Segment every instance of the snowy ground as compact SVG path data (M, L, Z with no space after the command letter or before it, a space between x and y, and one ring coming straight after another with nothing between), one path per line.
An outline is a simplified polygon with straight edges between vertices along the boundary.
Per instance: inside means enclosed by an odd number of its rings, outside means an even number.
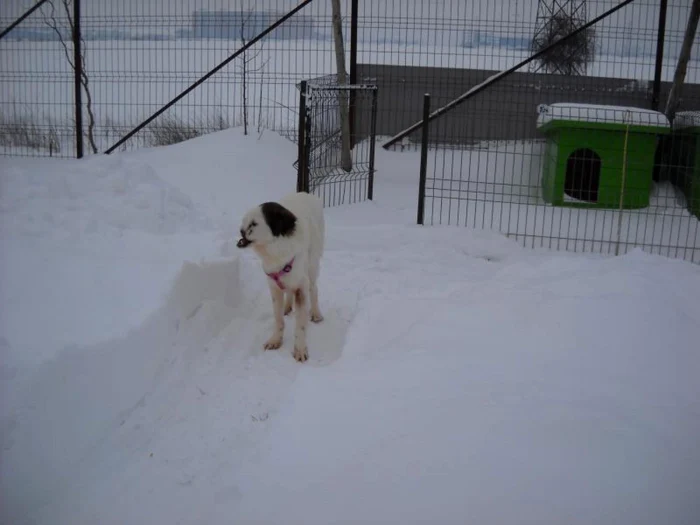
M498 234L465 228L414 227L418 154L378 151L375 201L327 210L328 232L320 288L325 321L309 332L310 361L302 366L291 357L289 321L282 351L262 352L272 321L265 282L253 254L234 248L239 217L252 204L279 197L294 188L295 145L272 133L244 138L236 128L169 147L72 160L0 158L0 522L9 524L274 523L520 523L692 524L700 519L700 385L700 266L634 251L619 258L526 250Z

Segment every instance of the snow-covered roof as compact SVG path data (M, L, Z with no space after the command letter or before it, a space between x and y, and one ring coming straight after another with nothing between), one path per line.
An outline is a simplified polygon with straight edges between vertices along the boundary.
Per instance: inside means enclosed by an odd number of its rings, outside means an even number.
M693 111L689 111L677 112L674 119L673 126L674 129L683 129L687 128L700 127L700 110Z
M538 106L538 117L537 121L538 127L553 120L565 120L587 122L626 124L639 126L670 127L669 121L663 113L647 109L631 107L572 103L555 103L550 105L542 104Z

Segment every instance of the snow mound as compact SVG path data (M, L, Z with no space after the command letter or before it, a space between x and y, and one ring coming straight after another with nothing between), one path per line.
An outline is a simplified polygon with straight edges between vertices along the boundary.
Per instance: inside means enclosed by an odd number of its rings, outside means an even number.
M164 305L136 330L121 338L88 347L66 348L53 359L40 367L26 386L22 406L2 427L11 429L4 438L2 490L18 517L41 513L39 502L61 508L62 498L69 497L72 506L81 499L76 494L88 490L99 472L117 470L130 457L148 457L161 430L166 434L195 409L191 404L205 394L195 384L197 367L212 368L221 356L216 349L207 347L242 311L240 307L245 292L240 284L238 260L231 260L200 264L185 263L176 279ZM237 364L250 350L243 342L235 347L226 349ZM76 509L62 508L61 516L72 516ZM159 420L165 428L154 428Z
M196 232L211 228L210 220L199 211L190 198L175 186L162 180L148 164L128 157L117 156L106 159L102 157L80 161L70 160L62 161L56 170L56 161L40 160L13 161L1 179L0 210L2 232L20 236L78 236L86 234L120 234L125 231L137 231L155 234L166 234Z

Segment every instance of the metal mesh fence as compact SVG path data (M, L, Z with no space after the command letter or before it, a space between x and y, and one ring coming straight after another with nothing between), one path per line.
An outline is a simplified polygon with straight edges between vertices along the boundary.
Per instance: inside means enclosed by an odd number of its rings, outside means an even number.
M83 94L84 132L86 136L86 154L91 153L86 94L89 90L94 116L92 131L96 151L102 152L225 59L300 3L294 0L244 0L205 3L198 0L123 0L80 0L84 68L90 86ZM299 12L197 88L122 146L121 149L168 144L232 126L248 127L248 133L260 133L269 128L295 139L298 119L296 86L301 80L335 72L329 2L312 1ZM64 0L50 0L0 40L0 153L16 155L45 155L74 156L73 72L59 40L59 34L72 54L70 31L71 19L64 8ZM8 0L0 3L0 27L7 27L34 3L28 0ZM343 2L343 21L349 35L349 19L347 2ZM49 27L53 11L58 31ZM71 13L74 0L68 0Z
M42 9L33 12L16 28L0 41L0 140L0 153L18 155L75 156L74 94L74 75L68 64L72 54L70 29L63 6L44 5ZM31 2L20 2L11 6L3 2L0 6L0 26L4 29L31 6Z
M472 84L529 56L536 36L555 36L619 3L615 0L430 0L341 0L347 62L352 63L354 46L357 67L351 84L376 83L384 96L379 108L378 134L391 136L420 118L421 98L426 89L446 102ZM104 150L272 22L300 3L294 0L159 0L139 1L81 0L81 23L85 65L94 111L95 149ZM203 84L123 147L127 148L161 144L247 122L253 132L271 129L296 138L296 85L302 80L335 73L329 1L315 1ZM52 0L0 40L0 114L3 133L2 153L35 155L55 154L58 141L61 155L72 155L72 73L55 30L48 26L52 3L60 33L70 48L69 23L63 8L64 0ZM617 103L620 90L632 90L647 101L655 95L653 83L658 45L660 0L635 0L630 6L595 27L587 64L577 67L580 76L558 75L579 80L569 90L588 102ZM690 2L667 2L661 80L670 81L679 52ZM35 2L31 0L8 0L0 4L0 27L6 27ZM553 27L548 21L557 6L572 15L570 24ZM687 83L698 84L700 74L694 60L688 70ZM521 71L542 72L553 70L534 63ZM609 79L625 80L625 86L609 87ZM351 10L356 3L357 24L352 24ZM40 140L22 139L23 135L40 135ZM354 29L357 39L356 47L350 40ZM34 146L35 141L50 147ZM698 57L696 42L693 57Z
M663 114L635 108L558 103L541 106L539 115L532 115L543 138L528 140L487 140L465 148L448 148L434 143L428 155L425 194L425 223L430 224L450 224L498 230L531 247L611 254L620 254L637 247L662 255L700 262L700 181L695 163L693 127L680 127L679 120L689 114L682 113L672 128ZM689 117L688 124L692 126L695 121Z
M373 86L339 86L325 77L301 87L305 90L305 113L306 159L304 164L308 179L308 191L319 196L327 207L352 203L372 198L374 170L375 129L377 102L377 89ZM344 134L342 115L349 115L350 104L356 104L362 110L353 112L353 120L348 119Z
M620 4L622 0L477 0L469 2L448 0L425 2L405 0L360 1L357 83L368 82L377 84L381 94L377 128L378 135L391 137L420 119L423 93L431 92L434 108L440 107L484 80L525 60L532 54L534 37L550 28L549 37L561 35L548 21L548 14L559 6L566 13L573 13L569 29L591 20ZM531 134L536 130L530 116L542 97L533 91L551 88L550 95L562 89L556 101L572 101L599 104L634 105L649 108L655 95L663 103L674 73L688 19L691 2L667 2L659 86L655 86L661 0L635 0L628 5L596 25L588 35L592 40L587 50L587 62L576 67L577 75L553 74L557 69L535 61L519 69L518 74L508 78L512 91L489 92L498 103L510 106L507 111L484 111L476 103L469 113L451 112L446 118L456 120L454 133L447 125L444 130L456 144L472 139L459 126L464 117L477 122L474 132L487 137L522 129L527 115ZM700 81L700 44L696 38L686 76L689 93ZM407 138L405 146L418 146L419 133ZM498 127L497 133L478 130L481 126ZM576 51L583 43L578 40L566 52Z
M669 6L669 20L682 11L686 17L675 31L666 30L667 43L657 95L661 112L654 111L655 56L643 53L622 59L609 59L607 54L595 54L591 74L571 75L545 73L526 66L465 101L462 105L431 122L425 175L424 222L493 229L511 236L527 246L609 254L624 253L635 247L663 255L700 263L700 185L696 160L697 110L700 106L699 71L697 62L690 61L677 116L672 122L663 115L689 11ZM610 35L612 48L629 49L641 45L657 18L645 19L640 8L659 7L658 2L635 2L617 12L616 20L627 20L627 27L615 34L616 21L609 17L594 26L595 35ZM426 78L420 88L432 94L433 110L444 105L496 72L443 69L432 71L433 79ZM405 137L409 144L419 144L420 131ZM421 120L420 111L414 111L412 119ZM588 2L589 10L599 2Z
M555 112L590 105L629 108L628 118L652 108L664 112L689 17L691 3L656 0L433 0L341 0L343 28L351 83L377 85L379 94L376 134L390 138L421 119L423 93L431 93L433 108L442 107L499 72L516 66L539 49L618 5L625 6L554 52L525 65L431 123L424 212L426 222L493 228L518 238L527 245L612 253L639 246L654 252L697 261L698 140L692 112L700 110L700 47L695 38L678 107L680 118L667 123L667 130L650 133L624 128L604 129L591 124L614 124L596 117L585 126L542 125L543 106ZM198 0L124 0L80 0L83 54L90 95L82 97L86 151L103 151L277 19L301 3L294 0L251 0L202 2ZM250 134L272 129L296 141L299 119L297 109L299 81L335 74L330 2L314 1L180 101L123 145L123 149L172 143L225 127L243 126ZM69 10L74 0L50 0L0 40L0 154L73 156L75 135ZM0 27L6 27L35 2L28 0L0 2ZM322 163L338 148L333 133L312 162ZM402 137L401 148L418 148L420 131ZM315 182L329 188L346 175L337 172ZM359 115L366 114L371 101L363 96L355 102ZM586 141L592 136L609 138L593 146ZM642 161L646 183L637 185ZM621 135L628 139L626 148L620 145ZM615 173L609 159L619 160Z

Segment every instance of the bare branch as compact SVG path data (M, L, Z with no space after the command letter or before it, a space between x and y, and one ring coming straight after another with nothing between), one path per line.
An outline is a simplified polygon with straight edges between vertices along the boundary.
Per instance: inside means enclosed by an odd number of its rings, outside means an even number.
M72 59L66 43L64 39L62 34L61 29L56 19L55 14L55 7L52 1L48 0L46 3L51 7L51 12L48 16L48 20L44 19L44 23L56 33L60 43L63 47L66 58L71 68L71 69L75 70L75 66ZM39 9L43 11L43 6Z

